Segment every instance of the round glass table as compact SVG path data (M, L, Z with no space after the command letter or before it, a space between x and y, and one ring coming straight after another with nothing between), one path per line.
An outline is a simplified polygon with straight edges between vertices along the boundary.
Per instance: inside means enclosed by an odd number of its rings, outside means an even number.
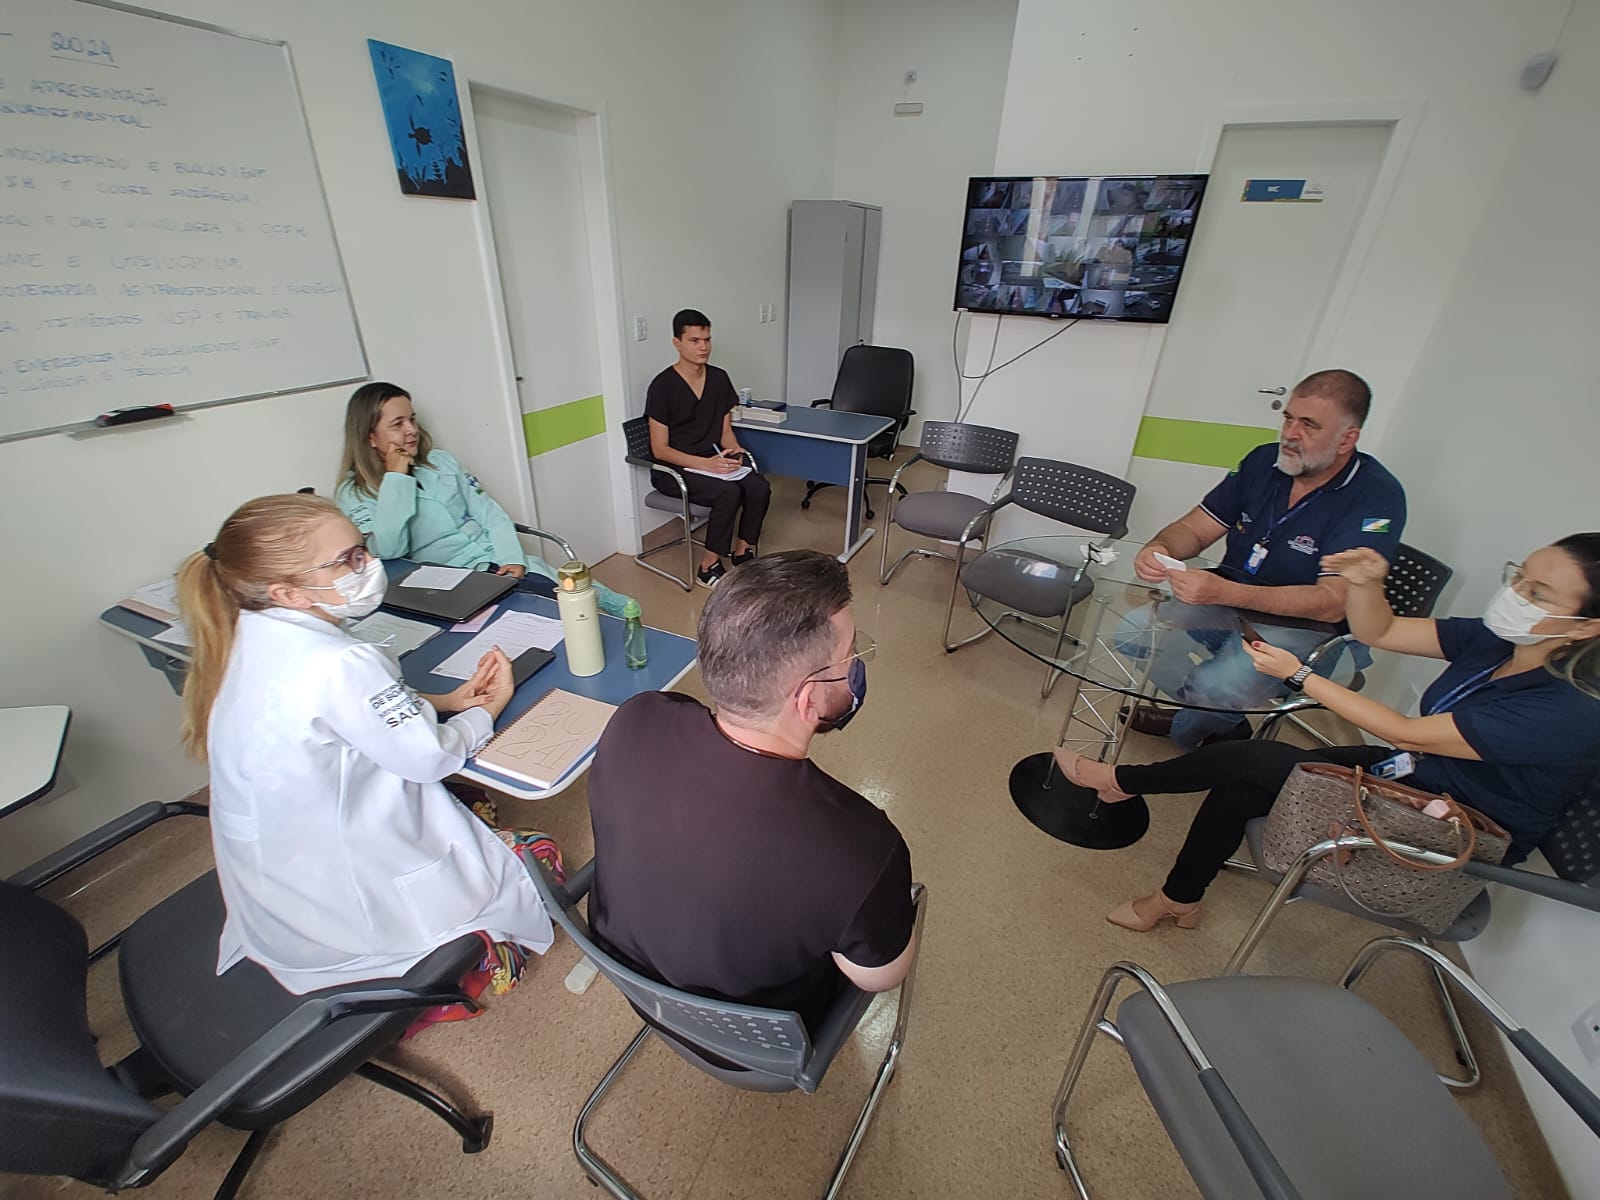
M1069 680L1070 700L1057 744L1115 764L1123 746L1123 723L1135 705L1154 699L1171 708L1252 715L1278 712L1287 692L1253 705L1218 707L1189 698L1182 685L1199 666L1253 673L1241 644L1247 630L1294 651L1304 662L1314 646L1316 671L1348 684L1359 667L1333 625L1211 605L1191 605L1175 599L1165 584L1138 580L1131 565L1144 542L1083 535L1050 535L1026 538L994 546L969 564L962 577L982 589L967 588L970 602L986 628L1045 665L1044 697L1062 676ZM1025 756L1012 769L1009 788L1015 805L1034 825L1057 839L1088 848L1115 849L1136 843L1148 827L1149 813L1142 797L1109 805L1063 778L1051 752ZM1184 564L1188 570L1206 570L1214 564L1197 557Z

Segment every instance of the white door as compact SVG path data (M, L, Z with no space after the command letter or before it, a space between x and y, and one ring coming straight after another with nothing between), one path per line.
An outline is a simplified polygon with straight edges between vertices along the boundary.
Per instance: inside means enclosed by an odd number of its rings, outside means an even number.
M522 411L539 526L565 537L585 561L594 563L618 550L607 448L587 216L577 118L555 108L475 88L471 97ZM561 557L548 543L539 550L548 560Z
M1166 331L1128 477L1139 489L1129 529L1134 536L1148 536L1190 508L1248 448L1274 438L1280 418L1277 409L1297 379L1313 370L1341 366L1363 374L1360 362L1307 362L1307 355L1327 313L1327 304L1366 206L1392 129L1389 124L1230 126L1221 138L1170 324ZM1247 202L1242 199L1247 179L1302 180L1321 186L1321 202Z

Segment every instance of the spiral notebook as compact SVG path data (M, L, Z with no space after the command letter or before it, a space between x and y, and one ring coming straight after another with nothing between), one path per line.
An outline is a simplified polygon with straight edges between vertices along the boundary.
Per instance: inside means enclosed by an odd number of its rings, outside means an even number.
M497 733L476 757L477 764L541 788L552 786L595 747L616 705L552 688L512 723Z

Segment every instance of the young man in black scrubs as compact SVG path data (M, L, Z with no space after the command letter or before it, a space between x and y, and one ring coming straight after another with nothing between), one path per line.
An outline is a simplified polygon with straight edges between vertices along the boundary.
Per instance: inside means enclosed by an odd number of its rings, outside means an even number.
M673 344L680 358L650 382L645 407L654 458L684 470L690 501L711 507L698 580L704 587L714 587L726 573L725 556L736 566L752 560L770 499L770 483L747 466L730 417L738 398L727 372L708 363L711 350L710 320L698 310L684 309L673 317ZM663 472L652 472L653 486L671 496L680 496L677 483ZM737 479L723 478L743 469L747 472Z
M814 734L843 727L862 703L872 643L855 629L847 569L832 556L801 549L766 556L728 575L705 605L698 627L701 672L718 712L683 694L652 692L633 697L612 716L598 746L588 785L597 866L588 911L594 933L615 952L655 978L696 994L797 1011L812 1030L847 980L868 991L897 987L914 959L910 855L904 841L884 812L806 758Z

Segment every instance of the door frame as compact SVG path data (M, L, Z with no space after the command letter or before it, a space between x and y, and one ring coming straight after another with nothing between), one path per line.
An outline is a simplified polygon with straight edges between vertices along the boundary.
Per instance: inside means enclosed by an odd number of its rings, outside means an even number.
M632 392L625 344L624 313L608 117L603 97L543 79L530 79L526 69L473 57L457 61L463 80L461 103L468 150L482 170L483 159L471 93L475 88L511 101L533 104L573 116L576 124L583 206L585 213L598 356L606 426L603 434L618 552L624 552L639 539L638 503L630 471L622 467L627 448L621 430ZM507 312L487 198L481 195L474 212L486 289L495 318L493 331L505 403L501 413L509 446L517 448L524 486L520 502L526 523L538 525L528 458Z
M1389 126L1390 136L1371 187L1367 203L1352 234L1348 252L1316 320L1297 378L1303 375L1306 365L1326 357L1348 310L1357 283L1372 250L1410 154L1426 104L1424 98L1399 96L1336 100L1251 103L1219 106L1213 110L1200 139L1195 171L1209 173L1215 161L1223 135L1231 128L1354 125ZM1380 405L1363 434L1375 445L1393 414L1394 405Z

